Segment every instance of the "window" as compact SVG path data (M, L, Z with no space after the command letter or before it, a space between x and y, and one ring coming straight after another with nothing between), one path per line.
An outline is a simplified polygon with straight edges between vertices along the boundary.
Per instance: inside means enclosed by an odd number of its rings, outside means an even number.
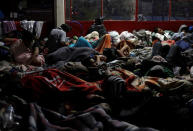
M105 20L135 20L135 14L136 0L103 0L104 15L103 13L103 15Z
M66 0L66 18L68 21L71 17L71 20L79 20L88 21L93 20L97 17L100 17L102 13L104 20L135 20L135 16L137 15L138 17L138 21L159 21L180 20L192 20L193 18L193 0L78 0L80 1L74 0ZM138 6L137 13L139 14L136 14L136 1L138 1ZM70 7L71 5L72 9Z
M172 13L171 20L192 20L193 18L193 0L172 0Z
M97 17L100 17L101 13L101 0L77 0L79 1L75 0L72 0L72 20L93 20Z
M169 19L169 0L139 0L138 11L138 21L168 21Z

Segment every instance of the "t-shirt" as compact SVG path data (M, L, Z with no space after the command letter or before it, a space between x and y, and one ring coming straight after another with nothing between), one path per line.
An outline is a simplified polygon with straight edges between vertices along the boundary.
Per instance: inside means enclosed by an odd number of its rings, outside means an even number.
M60 28L55 28L57 29L52 29L52 31L50 33L47 44L46 44L49 50L49 54L50 53L56 50L61 47L62 47L60 43L65 42L66 42L66 32L64 31Z
M59 28L55 28L57 29L53 29L50 34L52 36L58 41L56 42L65 42L66 40L66 32Z

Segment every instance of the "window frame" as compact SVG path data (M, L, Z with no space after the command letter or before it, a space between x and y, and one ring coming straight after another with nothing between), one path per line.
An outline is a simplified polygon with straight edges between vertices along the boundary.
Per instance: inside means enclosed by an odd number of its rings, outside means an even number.
M193 20L189 19L191 20L171 20L172 14L172 0L169 0L169 3L168 8L169 6L168 13L168 20L164 20L164 22L175 21L193 21ZM138 5L139 7L138 3L139 5L139 0L136 0L135 15L135 20L104 20L107 21L132 21L139 22L138 19L138 15L139 9ZM64 0L65 6L65 12L64 10L65 14L65 21L72 21L72 0L70 0L70 19L66 19L66 0ZM100 16L103 17L104 11L104 7L103 0L99 0L101 1L101 5ZM148 21L143 21L146 22L151 22L154 20L146 20ZM81 21L89 21L87 20L78 20Z

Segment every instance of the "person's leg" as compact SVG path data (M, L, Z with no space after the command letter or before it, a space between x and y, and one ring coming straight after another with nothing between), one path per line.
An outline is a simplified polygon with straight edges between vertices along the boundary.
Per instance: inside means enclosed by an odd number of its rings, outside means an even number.
M169 45L164 45L163 47L162 45L161 52L161 56L164 58L166 58L167 54L169 53L170 47Z
M75 47L86 47L93 48L91 44L83 37L79 37L78 41L77 42L74 46Z
M162 46L160 42L158 42L153 45L152 53L151 57L158 55L162 56L161 55Z
M175 45L171 47L167 56L166 57L167 62L172 66L176 68L176 67L180 69L179 72L181 74L186 73L187 71L187 66L185 58L181 55L181 48L176 45Z
M171 46L171 47L166 57L167 62L171 64L172 65L176 66L180 66L184 64L185 64L181 54L181 50L180 47L176 46L178 45L175 45Z

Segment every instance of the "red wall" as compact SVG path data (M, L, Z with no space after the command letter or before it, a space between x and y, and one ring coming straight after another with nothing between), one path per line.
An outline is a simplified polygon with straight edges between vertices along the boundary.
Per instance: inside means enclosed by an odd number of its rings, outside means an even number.
M189 25L193 25L193 21L167 21L163 22L157 21L139 22L133 21L104 21L104 24L108 32L114 30L119 32L120 34L123 31L127 31L132 32L133 30L146 29L152 31L155 27L159 27L165 30L171 30L175 32L179 30L177 29L183 24ZM67 34L67 36L71 36L70 37L74 35L81 36L85 36L88 29L91 25L94 22L92 21L75 21L69 22L71 21L66 21L66 23L70 25L72 27L72 31Z

